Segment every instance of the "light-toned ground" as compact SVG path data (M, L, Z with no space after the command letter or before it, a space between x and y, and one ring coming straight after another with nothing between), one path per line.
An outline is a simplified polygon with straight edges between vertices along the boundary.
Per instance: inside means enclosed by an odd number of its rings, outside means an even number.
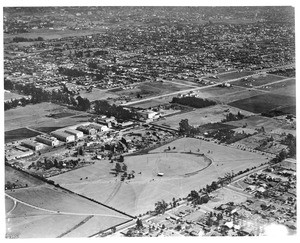
M38 104L32 105L28 105L24 107L17 107L16 109L12 109L4 112L5 117L4 121L5 127L5 131L7 131L29 126L32 127L61 127L75 124L81 122L87 121L89 119L82 117L75 117L73 116L56 119L50 117L46 117L46 115L63 112L68 112L76 114L85 114L87 113L66 109L68 108L58 105L51 103L45 102Z
M295 97L296 95L296 80L292 78L289 80L284 81L282 82L276 83L269 85L265 85L259 89L269 91L275 94L285 95Z
M65 173L51 178L53 180L63 186L78 193L82 194L109 205L132 215L137 215L153 209L156 202L163 199L169 202L174 198L185 197L192 190L199 190L226 173L232 171L236 172L251 167L259 165L267 161L266 157L259 154L242 151L237 149L195 139L189 138L183 138L149 152L148 160L146 155L125 157L125 163L128 164L128 171L135 170L136 178L122 182L118 179L109 174L103 175L106 173L102 166L107 167L106 172L113 166L109 162L103 161L98 162L91 166ZM192 154L187 154L188 161L185 157L174 159L175 166L173 170L172 160L167 159L170 154L165 155L164 151L168 146L177 148L173 151L183 154L184 152L203 153L212 159L213 163L204 170L189 176L182 176L184 170L189 171L191 165L200 168L204 165L197 165L190 161ZM163 161L165 157L167 162L162 162L168 168L159 168L160 172L167 173L166 169L173 173L159 178L156 174L157 169L154 163L158 162L158 168L160 165L159 161ZM80 178L88 175L88 181L80 181ZM187 162L190 165L184 168ZM207 152L212 150L212 154Z
M80 94L80 95L82 98L86 98L90 100L90 101L101 100L107 99L110 98L116 98L120 96L112 92L108 92L108 91L95 88L92 91L92 92L81 91Z
M20 95L16 93L8 92L4 92L4 100L17 99L19 99L26 96L23 95Z
M226 117L224 116L230 112L234 114L237 114L240 110L240 109L233 107L225 105L217 105L213 106L199 109L196 109L193 111L176 115L170 116L157 122L156 123L156 124L169 126L175 129L179 128L179 122L183 119L188 119L190 125L194 126L198 126L203 125L209 123L222 122L220 121ZM253 113L246 111L244 111L240 112L244 115L248 116L253 115ZM229 110L230 111L225 112L225 110Z

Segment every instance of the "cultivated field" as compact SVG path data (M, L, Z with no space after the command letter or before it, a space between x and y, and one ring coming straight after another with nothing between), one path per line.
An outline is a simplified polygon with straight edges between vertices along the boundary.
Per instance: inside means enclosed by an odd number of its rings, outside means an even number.
M230 112L236 114L241 110L239 109L225 105L215 105L217 106L213 106L194 110L194 111L189 112L171 116L165 118L155 123L156 124L167 126L175 129L179 128L179 122L183 119L188 119L190 125L197 126L203 125L208 123L212 123L219 122L223 119L224 119L226 114ZM242 115L243 114L247 116L253 115L253 113L246 111L242 111Z
M40 133L30 130L26 128L18 128L20 129L16 129L5 132L5 143L13 142L14 141L29 138L34 137L40 134Z
M264 94L242 99L234 102L229 103L229 105L245 110L255 113L260 113L267 112L273 109L282 107L286 108L290 106L294 106L296 103L296 101L294 97L293 97L274 94L267 93L269 94Z
M63 106L51 103L46 102L42 103L33 105L28 105L25 107L20 107L6 111L5 112L5 131L9 131L14 130L19 128L30 127L36 128L45 127L62 127L76 124L82 122L89 120L85 117L79 117L76 115L85 114L87 113L71 110ZM64 117L55 119L51 117L46 117L52 114L56 114L58 113L75 113L74 117L72 116Z
M136 175L134 179L128 180L121 182L119 177L117 178L109 173L110 168L115 167L107 161L100 161L91 166L79 169L56 176L50 178L68 189L87 196L123 211L132 215L136 215L154 209L154 204L159 200L163 199L170 202L173 198L186 197L190 190L202 188L224 174L233 170L235 172L251 167L259 165L264 162L268 161L266 157L259 154L252 153L221 145L190 138L184 138L150 151L147 155L125 156L125 162L128 166L128 171L134 170ZM164 150L170 146L172 153L165 153ZM206 160L199 153L204 153L210 160ZM164 177L158 177L157 172L165 173ZM88 179L83 181L79 179L84 177L88 175ZM107 174L105 175L104 167L106 167ZM189 173L195 171L195 173Z

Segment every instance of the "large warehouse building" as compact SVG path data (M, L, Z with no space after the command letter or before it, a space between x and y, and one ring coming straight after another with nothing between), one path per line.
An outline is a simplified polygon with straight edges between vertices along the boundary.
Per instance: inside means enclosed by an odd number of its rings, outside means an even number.
M80 131L73 129L67 129L63 131L66 133L72 135L74 135L76 140L83 137L84 135L82 131Z
M45 135L39 135L36 137L36 141L40 142L53 147L54 146L60 145L59 144L59 140L58 142L57 138Z
M75 136L65 132L61 131L54 131L50 133L52 134L51 135L64 142L74 142L75 140Z

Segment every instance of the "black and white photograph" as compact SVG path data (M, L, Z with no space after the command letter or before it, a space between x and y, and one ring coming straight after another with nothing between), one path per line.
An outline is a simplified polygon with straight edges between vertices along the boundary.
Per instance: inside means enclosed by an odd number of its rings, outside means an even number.
M18 1L18 5L7 3L2 6L2 32L3 122L3 211L1 216L5 225L4 239L104 238L124 239L130 237L167 237L167 241L179 237L208 239L215 235L219 241L229 237L257 238L266 236L295 238L297 234L296 91L296 6L289 1L255 5L249 1L228 5L219 4L209 6L210 2L177 5L176 1L154 5L139 3L128 5L124 2L102 4L98 1L83 6L70 3L62 5L47 5L46 1L31 3Z

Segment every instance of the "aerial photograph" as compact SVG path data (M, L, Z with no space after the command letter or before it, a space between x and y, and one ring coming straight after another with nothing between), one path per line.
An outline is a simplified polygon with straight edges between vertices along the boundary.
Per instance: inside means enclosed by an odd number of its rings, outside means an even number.
M4 149L4 187L5 212L1 215L5 223L4 238L9 239L56 238L149 237L272 236L276 235L292 237L297 236L296 122L295 6L272 6L9 6L3 6L3 47Z

